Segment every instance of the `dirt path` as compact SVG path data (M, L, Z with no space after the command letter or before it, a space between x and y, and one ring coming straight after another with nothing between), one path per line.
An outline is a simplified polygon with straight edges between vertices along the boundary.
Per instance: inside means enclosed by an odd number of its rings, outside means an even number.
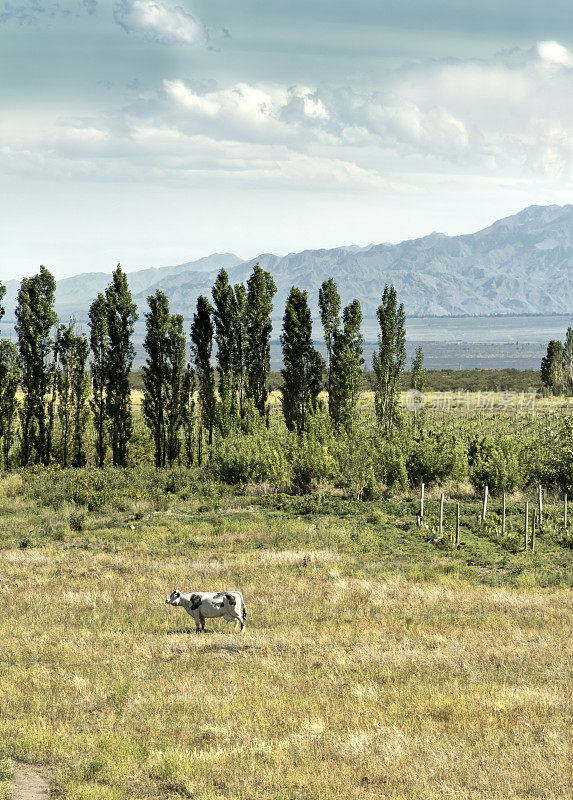
M48 800L49 796L49 792L48 771L44 768L27 764L17 764L15 768L15 775L9 789L8 797L12 800Z

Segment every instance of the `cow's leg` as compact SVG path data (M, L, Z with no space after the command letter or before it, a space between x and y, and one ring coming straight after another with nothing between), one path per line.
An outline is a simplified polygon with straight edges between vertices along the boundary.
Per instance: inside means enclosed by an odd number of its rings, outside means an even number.
M202 616L198 610L192 612L191 616L192 615L195 622L196 629L196 633L200 633L202 628L204 625L204 620Z
M242 632L244 628L244 621L241 615L233 609L229 608L227 611L228 614L233 617L234 621L234 630L236 631L239 625Z
M204 633L205 631L205 617L201 614L200 613L200 618L201 628Z

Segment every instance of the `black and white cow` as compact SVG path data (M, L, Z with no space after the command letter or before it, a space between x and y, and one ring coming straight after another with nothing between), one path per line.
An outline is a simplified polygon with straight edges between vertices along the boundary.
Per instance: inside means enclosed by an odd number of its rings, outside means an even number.
M211 618L222 617L226 620L235 622L235 631L240 624L240 630L244 631L246 615L246 606L241 592L237 590L232 590L225 592L191 592L185 593L175 590L165 602L171 605L183 607L188 614L194 618L197 633L205 630L205 620Z

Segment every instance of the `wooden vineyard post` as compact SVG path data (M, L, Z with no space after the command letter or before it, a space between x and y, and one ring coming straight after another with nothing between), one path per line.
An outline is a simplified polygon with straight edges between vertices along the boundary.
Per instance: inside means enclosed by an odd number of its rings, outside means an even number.
M532 553L535 553L535 536L536 526L539 522L538 516L535 510L533 513L532 527L531 536L531 547Z
M506 496L505 492L503 492L502 503L502 535L505 535L506 517Z
M424 514L424 491L425 487L424 483L421 484L420 503L420 517L423 518Z
M567 518L568 514L568 496L566 492L564 495L564 527L565 533L567 530L567 526L568 522Z
M460 504L458 501L456 511L456 522L455 541L455 545L457 549L459 546L459 536L460 514Z
M439 520L439 536L441 537L443 533L443 513L444 495L442 492L440 497Z
M538 487L538 521L539 529L541 529L542 521L543 518L542 513L542 488L540 484Z
M482 522L485 522L487 512L488 492L488 487L486 484L484 487L483 499L482 512Z
M525 506L524 529L524 543L526 552L528 548L528 531L529 507L529 503L530 502L526 501Z

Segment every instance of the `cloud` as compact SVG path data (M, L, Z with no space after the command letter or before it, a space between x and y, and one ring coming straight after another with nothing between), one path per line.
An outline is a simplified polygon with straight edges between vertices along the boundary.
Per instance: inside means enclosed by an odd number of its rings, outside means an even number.
M208 34L204 25L180 6L175 6L155 0L121 0L114 9L114 20L129 34L150 41L167 45L205 45L208 40Z
M538 43L537 50L539 56L541 60L550 64L569 68L573 67L573 55L567 48L555 41L543 41Z
M568 101L573 87L573 71L563 68L568 50L558 47L512 51L484 59L439 59L402 65L399 70L386 70L375 85L356 84L311 86L247 82L220 85L215 81L165 79L158 88L131 86L132 103L92 118L55 117L51 131L46 123L35 127L15 118L3 127L3 142L10 171L18 170L19 158L27 171L53 168L60 174L77 171L79 178L182 181L217 180L247 181L286 186L369 188L410 180L407 176L442 175L446 179L469 174L495 180L530 180L540 176L566 184L573 180L573 108Z

